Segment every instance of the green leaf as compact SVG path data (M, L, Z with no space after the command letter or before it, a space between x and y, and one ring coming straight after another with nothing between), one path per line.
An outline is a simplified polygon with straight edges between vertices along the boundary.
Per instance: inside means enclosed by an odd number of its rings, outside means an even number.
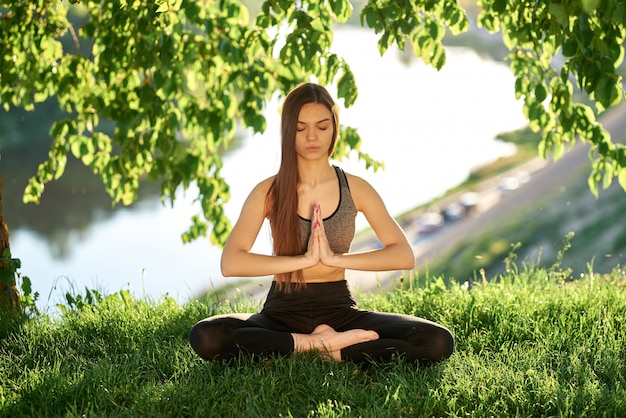
M626 26L626 4L623 3L625 2L620 2L616 8L614 12L614 17L613 15L614 20L618 23L621 23L622 26Z
M169 5L167 0L156 0L156 4L159 6L156 11L156 13L163 13L168 11L169 9Z
M600 0L581 0L581 2L583 9L586 13L591 13L595 12L598 7L600 3Z
M496 0L493 2L492 9L497 13L502 13L506 11L507 1L508 0Z
M541 103L545 100L547 96L547 92L545 86L542 84L538 84L535 86L534 93L535 97L537 101Z
M349 107L355 102L358 95L358 88L353 74L347 64L343 66L343 74L339 80L337 85L338 91L338 97L344 99L344 103L345 107Z
M597 198L598 196L598 192L599 174L600 176L599 170L597 165L597 161L593 163L591 172L590 173L587 180L588 186L593 195Z
M74 138L71 142L70 149L72 153L75 158L79 159L83 156L84 148L84 146L83 148L85 138L81 136L74 136Z
M445 51L441 44L437 43L433 47L429 60L435 69L441 70L445 64L446 60L446 56Z
M621 100L621 83L617 84L613 78L607 76L599 78L598 82L593 93L594 96L601 106L599 111L602 111L620 102Z
M324 24L320 18L318 17L319 18L312 19L310 23L312 29L319 32L325 32L326 30Z
M332 9L338 22L343 23L347 22L351 16L353 9L352 5L351 5L350 1L346 0L330 0L331 9Z
M548 6L548 10L551 15L555 17L555 18L559 23L562 27L567 28L569 25L569 17L564 5L562 3L550 2Z
M618 181L621 187L626 191L626 167L621 167L617 173Z
M577 53L578 45L576 41L571 39L568 39L563 42L562 47L562 52L563 56L568 57L572 57Z
M375 30L375 34L380 32L380 25L377 18L376 11L371 8L367 5L361 12L360 21L362 26L366 25L371 28Z
M606 189L610 186L613 180L615 174L614 171L614 165L607 162L604 166L603 171L604 171L603 180L603 188Z
M28 277L24 276L22 276L22 281L21 285L22 295L27 296L33 295L32 294L32 286L31 281Z
M552 147L553 157L554 160L558 160L563 155L565 150L565 146L563 142L560 140L558 140L554 142Z
M430 21L429 23L428 21L428 29L430 36L431 40L437 41L441 40L445 34L445 30L438 22L434 21Z

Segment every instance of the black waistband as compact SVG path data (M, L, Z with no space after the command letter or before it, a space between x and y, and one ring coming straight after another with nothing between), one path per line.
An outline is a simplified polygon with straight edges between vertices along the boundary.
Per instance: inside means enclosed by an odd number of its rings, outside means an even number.
M355 306L355 302L352 297L346 279L341 281L317 283L307 283L305 287L297 289L294 287L289 293L278 289L278 285L274 280L272 283L263 309L299 310L313 307L311 305L321 308L328 307L350 307Z

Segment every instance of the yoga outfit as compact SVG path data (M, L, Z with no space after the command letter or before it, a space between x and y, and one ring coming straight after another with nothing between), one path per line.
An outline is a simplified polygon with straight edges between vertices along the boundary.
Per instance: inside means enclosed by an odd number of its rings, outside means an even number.
M390 360L395 355L404 357L408 361L416 361L426 364L443 360L451 355L454 345L454 339L450 331L434 322L408 315L372 312L357 309L348 289L347 282L343 280L338 282L310 283L304 288L287 293L278 289L276 282L272 284L262 311L247 318L228 317L208 318L197 323L192 329L189 336L191 345L200 357L209 360L228 360L243 355L265 356L270 355L287 355L294 352L294 343L291 333L310 334L318 325L326 324L340 332L352 329L364 329L377 331L380 339L352 345L341 350L341 359L359 363Z
M341 350L341 359L358 363L389 360L395 356L401 356L407 360L428 363L440 361L450 356L454 347L454 339L450 331L439 324L420 318L407 315L366 311L357 309L346 280L332 282L308 283L303 287L292 286L290 291L281 290L274 280L272 284L261 312L256 314L237 314L207 318L196 323L189 334L190 343L199 356L208 360L228 360L242 355L251 356L286 355L294 353L294 343L292 333L310 334L318 325L325 324L340 332L355 329L375 330L380 339L352 345ZM335 167L339 181L340 191L340 202L334 213L323 221L331 249L335 252L348 252L354 233L354 221L357 211L352 199L345 174L340 168ZM310 220L301 218L301 241L307 243L310 231Z
M334 167L338 178L339 186L339 204L333 213L328 217L323 219L324 227L331 250L335 253L346 253L350 250L350 246L354 237L355 231L355 219L358 212L352 198L345 173L338 167ZM311 229L311 220L299 216L300 224L300 230L301 254L306 252Z

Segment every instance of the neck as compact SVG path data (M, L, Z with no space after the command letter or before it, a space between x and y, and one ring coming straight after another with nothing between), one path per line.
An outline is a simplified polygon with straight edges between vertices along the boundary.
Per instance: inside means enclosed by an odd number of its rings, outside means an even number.
M316 184L321 181L324 180L330 176L334 176L334 169L328 160L322 161L299 161L298 166L298 170L301 183L310 184Z

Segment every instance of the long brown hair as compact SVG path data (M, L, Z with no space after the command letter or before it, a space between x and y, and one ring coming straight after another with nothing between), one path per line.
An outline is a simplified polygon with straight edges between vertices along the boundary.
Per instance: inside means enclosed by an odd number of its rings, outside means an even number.
M283 104L281 119L281 162L279 170L272 185L269 190L266 199L266 212L270 222L273 240L273 251L275 255L293 256L302 254L302 244L300 240L300 229L298 213L298 188L300 181L295 148L295 140L298 117L301 109L307 103L318 103L324 105L332 113L333 131L332 141L328 151L328 157L332 155L337 140L339 127L338 108L332 97L324 87L311 83L303 83L294 88L287 96ZM278 274L275 278L280 288L290 290L292 282L298 287L305 285L302 270Z

